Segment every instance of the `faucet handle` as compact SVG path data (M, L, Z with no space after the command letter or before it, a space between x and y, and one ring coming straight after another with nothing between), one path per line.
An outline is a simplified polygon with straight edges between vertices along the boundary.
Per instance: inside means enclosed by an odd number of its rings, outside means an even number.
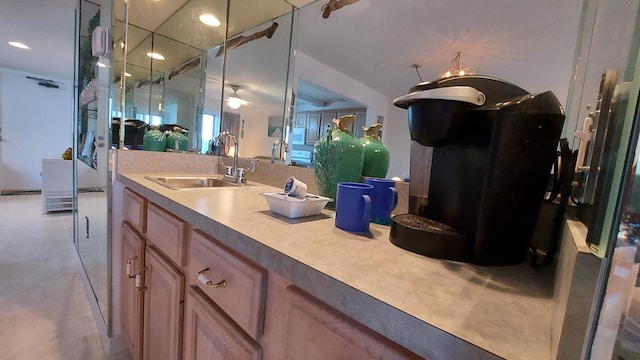
M223 159L222 158L218 158L218 166L219 166L224 169L225 176L226 175L233 175L233 166L225 164Z
M256 161L252 160L249 164L250 164L249 168L244 172L248 173L252 173L255 170L256 166Z
M235 176L238 181L241 182L245 182L245 175L247 171L243 168L238 168L237 167Z

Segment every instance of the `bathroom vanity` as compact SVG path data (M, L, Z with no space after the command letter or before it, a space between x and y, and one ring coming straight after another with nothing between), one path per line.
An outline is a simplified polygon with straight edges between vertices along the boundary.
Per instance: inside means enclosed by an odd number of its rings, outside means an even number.
M204 353L219 353L225 358L271 359L319 358L430 359L472 358L477 359L552 359L551 321L553 271L535 271L527 264L504 267L488 267L431 259L405 251L389 243L389 228L372 223L368 234L353 234L335 228L331 210L310 218L288 219L272 214L260 193L278 191L275 187L260 184L246 188L220 188L172 190L144 178L159 173L139 167L121 166L114 183L113 250L114 297L120 292L122 329L136 358L169 358L200 359Z

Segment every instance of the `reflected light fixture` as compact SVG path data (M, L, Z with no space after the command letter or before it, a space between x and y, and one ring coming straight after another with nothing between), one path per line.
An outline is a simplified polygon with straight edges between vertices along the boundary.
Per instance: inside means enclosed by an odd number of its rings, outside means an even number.
M31 49L27 45L21 42L15 41L11 41L7 43L10 45L21 49Z
M231 85L232 91L233 89L233 94L229 96L227 100L227 104L230 108L234 109L238 109L242 104L242 100L238 97L237 92L239 90L239 86L235 85Z
M240 106L241 108L241 103L239 99L234 97L230 97L227 101L228 106L233 109L238 109Z
M473 69L466 65L460 63L461 52L458 52L456 56L451 61L449 66L443 69L440 73L440 78L445 78L455 76L460 76L469 75L473 74Z
M165 58L164 56L158 53L152 52L150 52L146 54L146 55L154 59L159 60L164 60Z
M206 25L215 27L220 26L220 22L214 15L210 14L203 14L199 16L199 20Z
M106 67L106 65L100 62L97 62L97 66L100 67L104 67L102 68Z
M125 77L131 77L132 75L126 72L125 73Z

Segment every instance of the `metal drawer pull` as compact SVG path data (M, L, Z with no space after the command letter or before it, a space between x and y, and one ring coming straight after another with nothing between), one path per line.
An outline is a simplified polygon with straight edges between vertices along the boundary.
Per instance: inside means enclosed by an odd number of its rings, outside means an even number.
M198 281L199 281L203 284L208 287L219 288L226 288L227 284L225 279L224 281L224 279L214 284L211 280L207 279L209 278L205 275L210 273L210 268L206 268L206 269L199 271L197 277Z

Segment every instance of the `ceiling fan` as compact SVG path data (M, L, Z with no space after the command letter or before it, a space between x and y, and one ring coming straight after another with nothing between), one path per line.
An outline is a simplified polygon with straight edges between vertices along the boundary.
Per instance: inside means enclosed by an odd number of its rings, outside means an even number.
M240 97L237 93L237 91L241 89L239 85L230 85L231 89L233 90L233 94L229 95L226 100L228 106L233 109L237 109L244 105L244 106L248 106L253 105L252 103L248 101L241 98Z

